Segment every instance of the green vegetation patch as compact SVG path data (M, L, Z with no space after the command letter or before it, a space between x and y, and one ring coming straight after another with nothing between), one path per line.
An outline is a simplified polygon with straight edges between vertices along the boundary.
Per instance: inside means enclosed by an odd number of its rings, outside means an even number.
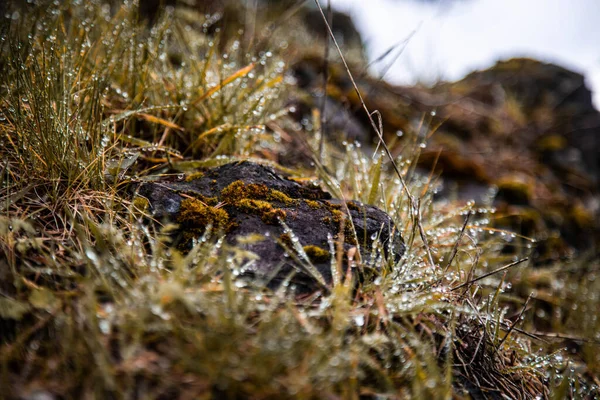
M298 204L298 201L291 198L283 192L269 188L263 184L247 184L240 180L237 180L229 185L221 191L221 198L230 204L235 205L237 201L242 199L263 200L278 202L283 204L286 206L292 206Z
M259 215L264 223L273 225L277 224L279 219L285 220L286 216L286 212L284 210L278 209L274 207L268 202L262 200L242 199L236 203L235 207L240 210L247 213L252 214Z
M331 254L329 251L322 248L318 246L312 245L308 245L303 247L304 251L310 260L314 263L325 263L331 259Z
M324 207L322 203L318 201L306 199L304 201L310 208L315 209L320 209Z
M289 196L282 192L274 189L271 189L268 196L268 200L279 202L284 204L287 206L292 206L298 204L298 201L291 198Z
M292 199L283 192L269 188L263 184L247 184L240 180L236 180L221 191L221 199L240 211L252 214L259 215L265 223L276 225L279 219L285 220L286 216L286 212L279 208L273 206L270 202L282 203L285 206L293 206L298 204L298 200Z
M145 197L137 196L133 199L132 204L132 211L136 216L140 216L144 214L148 209L150 204L148 200Z
M269 191L268 187L266 185L258 184L245 184L242 180L237 180L229 185L221 191L221 198L228 203L233 205L237 202L243 199L259 199L263 200L267 198Z
M200 179L204 176L204 172L200 171L195 172L188 174L185 179L186 182L190 182L195 180Z
M304 252L311 262L316 263L323 263L328 262L331 258L331 253L327 250L315 245L307 245L303 247ZM290 234L286 233L279 236L279 241L283 246L286 250L291 251L297 253L291 238Z
M208 225L212 225L214 229L225 229L229 222L229 215L225 210L208 205L200 200L193 198L186 198L181 202L180 211L177 217L177 222L185 226L192 226L196 229L202 229Z

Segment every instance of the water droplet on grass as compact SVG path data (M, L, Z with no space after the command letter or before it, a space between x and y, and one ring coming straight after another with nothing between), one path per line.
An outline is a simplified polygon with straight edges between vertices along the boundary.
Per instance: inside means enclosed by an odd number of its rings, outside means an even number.
M365 320L364 315L360 314L362 315L355 316L354 319L355 324L360 327L364 326Z

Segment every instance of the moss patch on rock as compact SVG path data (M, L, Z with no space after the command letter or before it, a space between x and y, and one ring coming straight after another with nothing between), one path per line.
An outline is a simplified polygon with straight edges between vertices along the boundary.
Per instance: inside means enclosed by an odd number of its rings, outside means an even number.
M263 184L247 184L240 180L237 180L229 185L221 191L221 198L230 204L235 205L236 202L242 199L264 200L282 203L286 206L292 206L297 204L298 200L293 199L281 191L269 188Z
M221 192L221 199L238 210L251 214L259 215L263 221L268 224L277 224L278 219L286 219L286 212L279 208L273 206L270 202L278 203L288 207L296 205L300 202L291 198L283 192L269 188L263 184L247 184L240 180L238 180L225 187Z
M320 209L324 207L322 203L318 201L306 199L304 201L310 208L315 209Z
M194 172L186 176L185 180L186 182L190 182L195 180L200 179L204 176L204 172L200 171L196 171L198 172Z
M184 226L192 226L196 229L204 229L207 225L212 225L214 229L225 229L229 222L229 215L225 210L211 206L195 198L186 198L181 203L180 210L176 221Z
M240 200L249 198L252 199L266 199L269 192L267 185L255 184L245 184L242 180L237 180L229 185L221 191L221 199L233 205Z
M331 259L331 253L326 250L314 245L308 245L303 247L304 251L312 263L325 263Z
M344 242L354 245L357 244L356 234L355 233L349 216L345 212L341 211L342 206L341 205L328 202L324 202L326 207L331 215L323 217L321 221L326 224L333 224L338 233L334 236L337 240L340 236L343 231L344 238ZM353 206L348 208L353 210L356 209L361 210L355 203ZM340 227L343 222L343 228L340 232Z
M251 214L259 215L261 217L262 221L268 224L276 225L279 219L285 220L286 216L286 212L284 210L278 209L272 206L269 202L261 200L245 199L240 199L235 205L235 207L244 212Z
M133 199L132 204L132 214L133 214L135 218L140 218L144 216L150 205L149 201L145 197L139 196L137 196Z

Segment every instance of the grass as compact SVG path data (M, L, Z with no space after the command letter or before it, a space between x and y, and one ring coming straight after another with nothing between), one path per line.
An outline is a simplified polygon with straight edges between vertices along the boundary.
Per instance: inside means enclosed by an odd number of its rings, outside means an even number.
M583 260L542 270L528 268L526 262L479 279L490 272L528 256L533 242L491 227L495 212L491 207L434 201L437 179L414 172L420 144L415 133L406 132L404 153L395 159L400 177L385 156L368 157L356 143L341 149L320 141L320 131L301 131L287 115L285 100L294 89L286 83L285 66L279 55L266 51L244 54L239 37L211 36L202 17L179 8L169 12L151 27L141 20L134 5L109 7L98 2L70 2L48 8L13 5L18 15L1 34L0 203L0 385L11 398L42 391L64 398L96 397L153 398L467 398L466 390L496 391L510 398L584 398L598 392L598 261ZM385 209L402 231L408 250L398 263L379 255L366 259L356 256L351 273L341 276L342 267L334 260L334 284L312 296L294 297L288 283L273 291L240 275L248 256L209 230L187 255L170 248L169 224L145 225L146 205L132 200L136 183L248 158L272 165L286 145L279 132L298 136L315 157L315 167L300 164L292 171L298 178L317 178L335 197L362 201Z

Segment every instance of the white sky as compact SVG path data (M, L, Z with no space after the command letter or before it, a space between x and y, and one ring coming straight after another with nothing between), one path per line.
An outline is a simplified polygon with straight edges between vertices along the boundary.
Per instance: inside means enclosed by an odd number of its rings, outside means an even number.
M385 76L389 81L401 84L413 83L417 80L429 82L438 78L455 81L474 69L488 68L498 60L518 56L527 56L552 62L584 74L588 86L593 90L596 107L600 106L600 0L471 0L451 2L451 5L425 4L410 1L376 0L331 0L333 6L351 14L368 47L369 59L375 59L396 43L406 38L416 30L401 56ZM320 0L322 5L326 5L326 0Z

